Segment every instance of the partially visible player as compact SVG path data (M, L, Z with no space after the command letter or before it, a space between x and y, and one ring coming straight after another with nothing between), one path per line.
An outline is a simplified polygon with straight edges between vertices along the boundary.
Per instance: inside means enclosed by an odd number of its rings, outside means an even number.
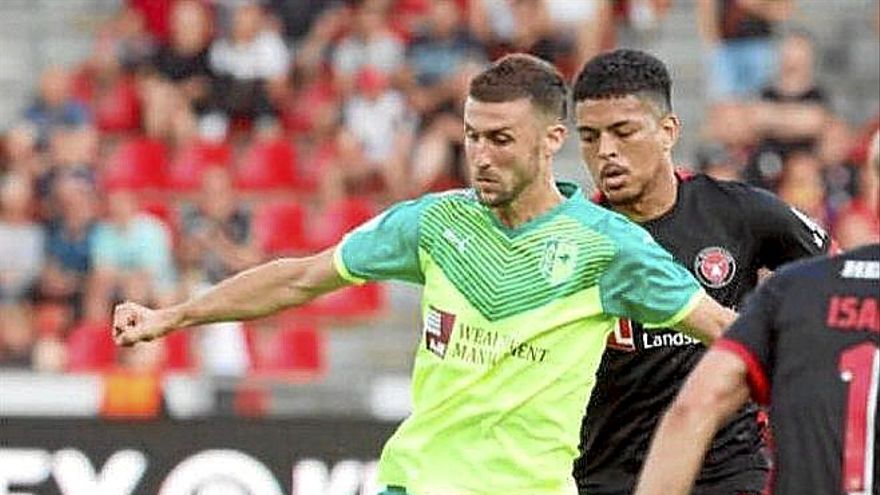
M720 303L734 309L757 284L759 268L773 269L784 263L826 251L829 239L821 227L771 194L740 183L719 181L705 175L676 172L671 153L680 132L680 123L672 109L670 77L664 63L649 54L632 50L620 50L596 56L583 67L574 86L575 112L582 156L600 193L597 202L639 223L686 268L690 269L711 296ZM595 387L583 422L582 452L573 469L583 495L627 495L632 492L656 424L705 350L701 343L668 329L646 332L640 324L623 320L613 335L600 366ZM696 493L716 495L759 494L764 486L769 471L755 404L747 404L722 429L707 460Z
M413 411L384 447L378 469L379 482L388 486L388 493L423 495L571 495L576 493L570 467L576 455L579 425L606 340L620 316L683 329L699 338L712 339L732 322L735 315L709 298L694 279L643 230L621 216L589 203L575 184L553 182L552 159L564 142L568 85L552 66L531 56L513 54L498 61L472 80L464 112L465 147L473 188L430 195L397 204L347 235L337 247L310 258L275 260L221 282L210 291L180 305L154 310L130 302L116 308L113 335L121 345L157 338L177 328L217 321L257 318L299 304L346 285L367 280L395 279L423 285L423 329L413 371Z
M880 457L876 434L878 430L878 385L880 374L880 244L872 244L838 256L805 261L783 268L759 288L730 330L706 354L663 419L653 441L636 493L640 495L685 495L690 491L714 432L751 396L770 407L774 433L776 471L770 488L775 495L835 494L868 495L880 493Z

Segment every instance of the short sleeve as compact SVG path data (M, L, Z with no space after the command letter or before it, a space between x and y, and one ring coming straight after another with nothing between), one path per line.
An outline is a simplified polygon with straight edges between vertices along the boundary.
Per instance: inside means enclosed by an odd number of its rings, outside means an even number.
M334 257L334 264L342 277L354 283L362 283L368 280L398 280L422 284L424 280L419 258L419 224L422 212L430 202L428 196L417 200L407 201L399 203L355 229L345 236L336 249Z
M769 387L767 377L773 366L774 318L777 312L782 291L780 287L782 277L778 274L772 276L748 297L736 321L713 346L732 352L740 357L747 365L749 383L756 401L766 404L769 398Z
M618 251L599 281L600 294L603 309L606 313L640 322L647 328L670 327L684 319L698 304L703 291L690 272L674 260L670 254L657 244L647 231L625 220L615 218L613 229Z
M774 270L781 265L798 259L822 254L828 252L830 241L827 232L816 222L803 213L767 192L753 189L752 198L744 204L744 210L748 212L750 222L756 227L758 238L758 253L760 264Z

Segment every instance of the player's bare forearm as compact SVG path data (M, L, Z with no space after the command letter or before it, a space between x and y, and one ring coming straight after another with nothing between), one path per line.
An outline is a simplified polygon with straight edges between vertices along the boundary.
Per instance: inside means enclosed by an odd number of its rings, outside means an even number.
M696 338L707 344L714 342L733 322L737 316L736 312L719 304L705 293L697 305L675 328Z
M327 292L346 284L332 269L332 250L307 258L283 258L274 260L244 271L221 282L203 294L184 303L169 309L175 312L179 326L184 327L219 321L249 320L269 315L286 308L302 305Z
M295 259L291 258L278 259L244 271L221 282L206 292L183 303L158 310L152 310L134 303L126 303L117 307L114 313L113 338L119 345L129 345L163 336L174 329L221 321L234 321L254 319L272 314L282 309L302 305L323 294L348 284L337 272L333 264L333 249L311 257Z
M636 490L636 495L684 495L689 493L700 470L704 456L716 432L730 416L746 402L749 394L745 364L736 356L726 351L710 350L695 369L670 408L664 416L656 432Z

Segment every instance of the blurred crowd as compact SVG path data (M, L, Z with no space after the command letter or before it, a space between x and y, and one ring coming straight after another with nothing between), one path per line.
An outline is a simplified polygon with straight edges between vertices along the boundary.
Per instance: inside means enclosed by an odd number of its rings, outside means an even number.
M128 298L160 305L182 300L229 275L277 255L309 253L333 244L342 234L393 201L464 184L461 113L469 77L488 61L510 51L528 51L552 61L569 77L593 54L624 44L646 44L658 31L674 0L131 0L98 26L92 55L75 67L47 67L16 124L2 133L0 172L0 365L48 371L101 369L119 366L135 369L196 369L211 374L239 376L256 370L319 369L321 318L373 316L384 307L381 289L367 286L269 324L280 330L261 333L237 324L201 329L196 342L178 339L119 352L107 344L109 314L114 303ZM706 65L706 123L692 167L722 178L740 179L771 190L830 229L843 248L878 239L878 167L865 164L880 121L848 122L833 112L829 91L814 78L818 47L808 32L786 29L796 3L792 0L699 0L694 14L703 37ZM298 348L312 349L297 357L283 353Z

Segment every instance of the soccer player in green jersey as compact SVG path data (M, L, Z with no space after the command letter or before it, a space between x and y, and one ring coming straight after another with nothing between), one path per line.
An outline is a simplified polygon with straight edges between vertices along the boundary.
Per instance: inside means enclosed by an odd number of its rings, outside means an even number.
M554 182L551 160L566 138L567 83L551 65L528 55L511 55L501 59L471 80L464 116L465 147L473 188L429 195L399 203L350 233L336 246L313 257L275 260L227 279L206 293L178 305L156 310L128 302L115 309L113 332L117 344L128 345L161 337L174 329L218 321L257 318L304 303L340 287L370 280L396 279L423 285L423 336L415 358L412 385L414 410L384 447L379 466L379 479L389 494L494 495L568 495L576 493L570 466L577 453L580 422L608 334L621 316L659 327L674 326L702 339L713 339L735 316L706 296L692 276L643 230L620 215L589 203L576 185Z

